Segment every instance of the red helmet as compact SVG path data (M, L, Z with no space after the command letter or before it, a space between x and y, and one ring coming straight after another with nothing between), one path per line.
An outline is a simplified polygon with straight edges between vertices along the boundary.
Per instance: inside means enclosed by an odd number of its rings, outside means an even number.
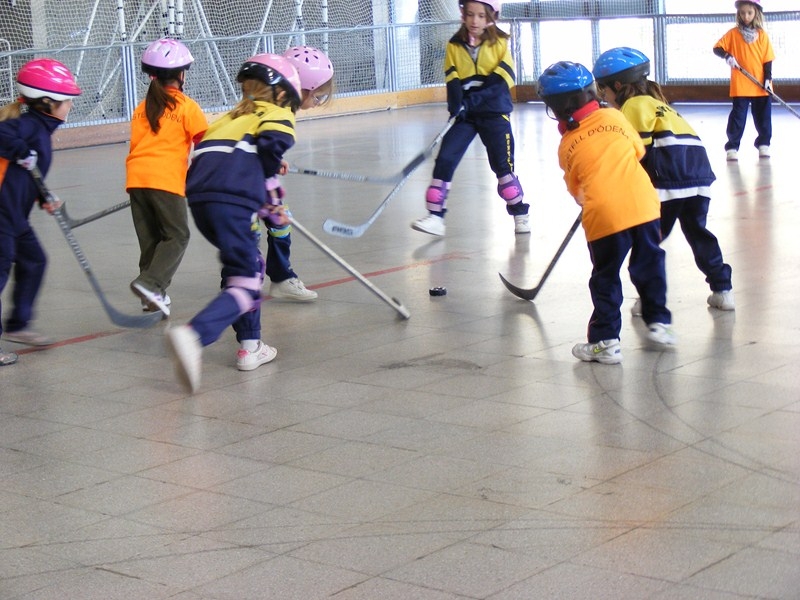
M292 60L299 73L302 89L313 91L330 80L333 76L333 67L331 62L325 53L315 48L308 46L299 46L288 49L283 55L284 57Z
M73 75L65 65L53 59L43 58L33 60L25 64L18 73L16 78L18 91L24 98L35 99L48 97L56 101L63 101L81 95L81 90L77 84Z

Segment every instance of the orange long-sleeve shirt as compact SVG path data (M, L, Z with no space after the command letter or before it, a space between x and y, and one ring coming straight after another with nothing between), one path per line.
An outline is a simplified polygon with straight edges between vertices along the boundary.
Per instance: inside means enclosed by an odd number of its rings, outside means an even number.
M735 57L740 66L760 82L764 83L764 63L773 61L775 57L774 51L768 34L763 30L759 30L758 39L748 44L737 28L731 28L714 46L720 47L727 53ZM768 94L763 88L755 84L737 69L732 69L730 82L729 93L730 97L752 97L767 96Z

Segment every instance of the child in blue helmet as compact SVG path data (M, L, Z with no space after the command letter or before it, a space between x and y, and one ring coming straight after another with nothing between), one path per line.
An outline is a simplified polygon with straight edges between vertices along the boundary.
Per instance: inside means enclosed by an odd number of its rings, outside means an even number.
M218 249L221 263L221 292L186 324L167 330L167 349L173 358L177 375L192 394L200 385L202 348L216 341L228 326L232 326L240 346L236 358L237 370L248 371L274 360L277 350L261 341L261 303L266 264L259 248L260 234L259 211L272 205L268 200L274 191L269 185L270 180L280 171L284 153L293 146L295 139L295 114L301 102L301 87L297 70L288 59L275 54L258 54L247 60L240 69L236 79L242 85L242 99L232 110L212 124L193 152L186 183L187 200L196 226L202 235Z
M661 203L661 228L662 240L668 237L676 221L680 223L684 235L692 250L697 266L705 274L712 293L707 300L709 306L722 310L734 310L735 304L731 279L732 268L724 262L718 240L706 227L710 198L710 186L715 179L706 150L697 134L684 118L670 106L658 83L647 79L650 69L650 61L642 52L621 46L602 53L594 65L593 72L600 97L614 107L620 109L642 138L646 151L642 163L658 193ZM641 301L637 300L632 310L635 316L641 315Z
M426 193L426 205L428 215L413 222L412 229L436 236L445 236L446 202L455 170L477 134L486 148L490 166L498 181L497 192L505 202L507 213L514 217L515 234L530 234L529 205L523 202L523 189L514 171L514 140L510 122L510 114L513 108L511 90L515 86L513 64L509 48L509 35L496 27L496 22L500 8L499 0L461 0L462 26L447 44L445 56L445 74L448 110L455 122L444 137L434 165L433 178Z
M675 342L670 313L666 306L666 281L664 251L660 248L659 203L657 194L639 161L646 154L640 137L618 110L600 107L591 71L579 63L558 62L545 69L538 81L538 93L557 120L562 138L557 152L568 190L582 208L582 221L593 266L589 284L594 309L588 327L588 343L574 345L571 353L580 360L614 364L622 362L620 342L622 291L620 270L627 255L631 255L628 268L631 279L641 296L643 316L648 328L647 337L655 343L669 345Z

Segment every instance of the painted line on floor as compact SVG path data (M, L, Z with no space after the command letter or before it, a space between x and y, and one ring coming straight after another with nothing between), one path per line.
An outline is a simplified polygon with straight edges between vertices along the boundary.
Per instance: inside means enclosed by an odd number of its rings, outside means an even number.
M19 356L61 347L68 346L123 333L130 330L120 329L118 330L98 332L81 336L58 341L48 346L27 347L14 352ZM451 260L468 260L469 256L463 253L448 253L440 257L419 261L405 265L388 268L363 274L366 278L375 277L396 272L413 269ZM356 277L350 276L343 278L329 281L306 287L310 289L318 289L355 281Z

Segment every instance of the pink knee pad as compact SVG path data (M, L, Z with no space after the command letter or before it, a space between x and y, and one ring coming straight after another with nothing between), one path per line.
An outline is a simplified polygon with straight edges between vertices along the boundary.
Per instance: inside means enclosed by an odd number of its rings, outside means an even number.
M514 203L522 201L523 195L523 190L517 176L512 174L511 179L504 183L498 183L497 192L507 203Z

